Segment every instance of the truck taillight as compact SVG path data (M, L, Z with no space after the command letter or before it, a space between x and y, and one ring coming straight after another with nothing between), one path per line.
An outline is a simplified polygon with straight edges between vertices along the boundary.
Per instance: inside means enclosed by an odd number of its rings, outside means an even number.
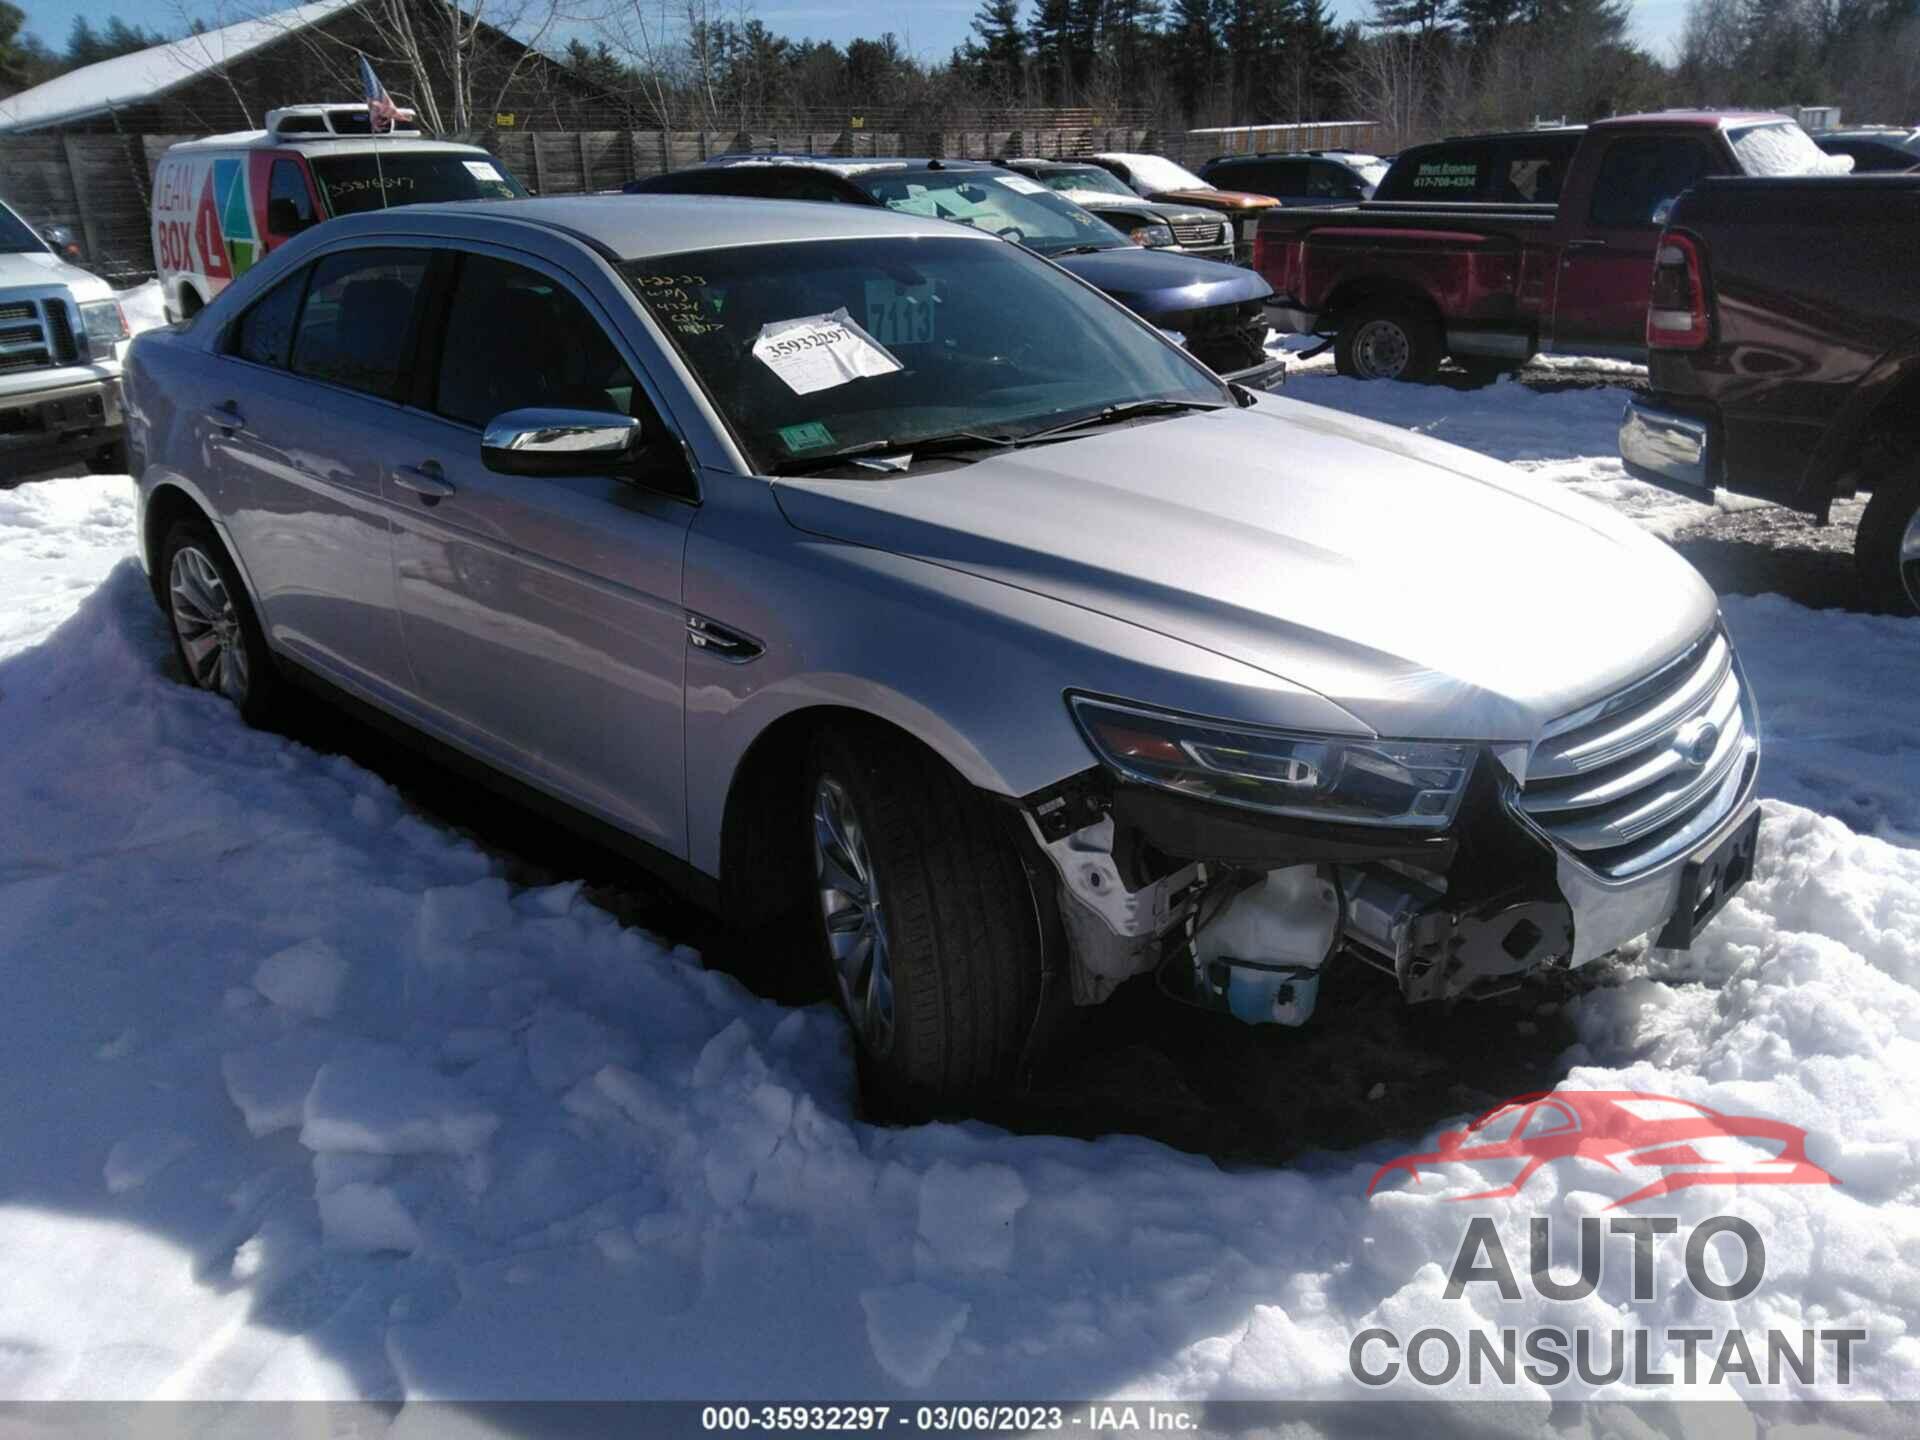
M1656 251L1646 331L1648 348L1695 349L1708 344L1710 330L1705 281L1698 247L1691 238L1676 233L1663 236Z

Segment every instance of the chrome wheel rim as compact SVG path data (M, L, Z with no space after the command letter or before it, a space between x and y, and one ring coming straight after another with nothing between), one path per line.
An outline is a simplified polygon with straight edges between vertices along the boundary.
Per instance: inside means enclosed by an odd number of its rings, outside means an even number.
M1898 567L1901 580L1909 605L1920 611L1920 506L1917 506L1909 520L1901 541L1898 557Z
M249 667L237 608L215 564L201 549L189 545L177 550L170 565L169 582L171 617L193 682L204 689L220 692L237 705L244 704L248 693Z
M832 966L842 1002L853 1025L873 1053L884 1056L890 1048L894 1027L894 1002L889 953L880 896L862 826L844 787L830 776L822 776L816 787L813 808L813 835L818 894Z
M1377 319L1365 323L1357 332L1354 348L1356 367L1365 378L1396 378L1405 370L1411 353L1411 345L1405 330L1394 321Z

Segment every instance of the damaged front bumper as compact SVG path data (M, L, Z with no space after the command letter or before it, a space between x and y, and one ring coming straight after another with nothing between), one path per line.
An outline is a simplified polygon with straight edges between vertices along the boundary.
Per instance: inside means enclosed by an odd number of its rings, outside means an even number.
M1443 831L1328 824L1281 818L1175 794L1093 769L1025 800L1026 827L1053 864L1076 1004L1098 1004L1126 979L1152 971L1174 997L1254 1023L1300 1024L1312 1013L1320 972L1338 954L1391 974L1409 1003L1500 994L1542 968L1579 966L1649 932L1657 945L1684 949L1752 873L1757 845L1758 738L1743 680L1723 636L1712 636L1640 687L1558 725L1522 759L1484 754L1455 823Z

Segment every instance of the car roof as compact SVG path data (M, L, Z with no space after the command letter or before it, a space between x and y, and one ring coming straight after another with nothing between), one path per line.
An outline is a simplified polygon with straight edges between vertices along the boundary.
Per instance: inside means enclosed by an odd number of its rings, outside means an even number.
M959 171L997 170L1004 168L996 162L928 157L878 157L858 158L796 154L754 154L743 153L714 156L695 169L742 168L757 166L782 166L820 170L848 178L868 173L933 169Z
M189 154L242 149L266 149L297 152L309 156L340 154L352 155L374 153L389 155L402 151L417 153L451 153L489 155L483 147L429 137L404 136L356 137L296 133L280 134L265 130L251 130L211 136L176 143L168 148L168 154Z
M1589 127L1582 125L1572 125L1478 133L1453 136L1404 148L1394 158L1431 150L1438 147L1483 142L1520 142L1545 138L1564 138L1575 139Z
M906 214L879 207L818 204L712 195L620 195L616 194L533 198L507 201L471 201L403 206L337 218L324 226L327 236L418 232L423 223L441 217L531 225L581 239L624 260L714 249L815 240L877 237L974 239L1001 244L994 236L937 219Z
M1724 125L1764 123L1794 123L1792 117L1776 112L1670 110L1617 116L1594 122L1595 128L1615 128L1657 124L1664 125L1687 125L1705 128L1718 128Z

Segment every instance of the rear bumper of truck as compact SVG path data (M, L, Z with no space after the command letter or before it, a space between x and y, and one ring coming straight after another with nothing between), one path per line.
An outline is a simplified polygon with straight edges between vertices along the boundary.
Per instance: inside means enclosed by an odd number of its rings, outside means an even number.
M1619 424L1618 449L1626 468L1635 477L1696 499L1711 500L1714 488L1714 452L1712 428L1706 420L1638 399L1628 401Z

